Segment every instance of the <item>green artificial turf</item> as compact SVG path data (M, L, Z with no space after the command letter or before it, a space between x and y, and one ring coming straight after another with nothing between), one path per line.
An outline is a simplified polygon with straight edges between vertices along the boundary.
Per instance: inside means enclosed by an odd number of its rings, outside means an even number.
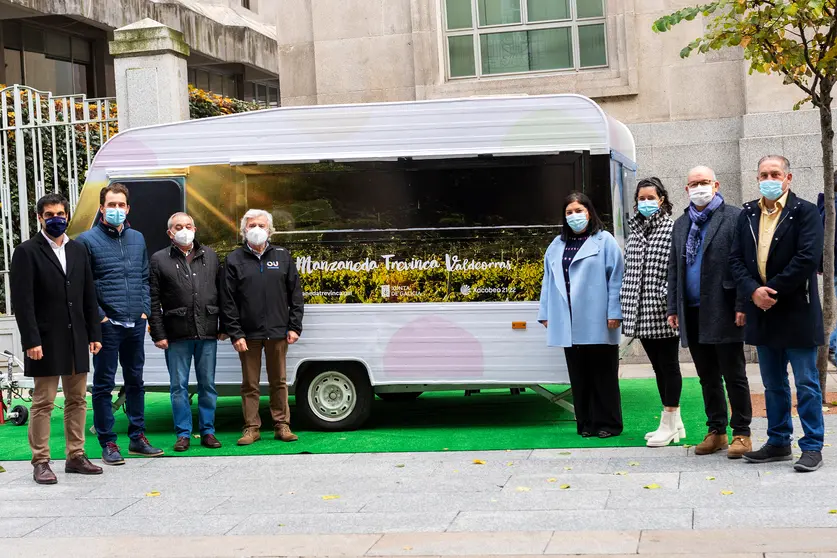
M508 390L489 390L465 398L462 391L427 393L410 403L374 401L371 419L360 431L330 433L310 431L292 421L292 425L301 439L293 444L273 441L266 397L262 401L263 441L244 447L235 446L242 423L239 397L219 397L216 418L216 435L223 445L222 449L210 450L200 447L198 439L193 439L193 447L186 453L175 454L172 450L174 438L168 394L146 394L146 418L147 436L154 445L164 448L167 456L243 455L404 452L643 446L645 433L657 427L661 406L654 379L633 379L621 381L622 403L625 429L621 436L604 439L592 438L584 439L577 435L573 418L568 412L528 390L521 395L511 395ZM706 432L701 391L697 378L684 378L681 405L688 436L684 443L697 444ZM0 426L0 460L29 460L31 456L27 440L27 427L8 424ZM53 459L63 459L64 451L62 412L56 408L52 419L51 446ZM127 458L127 419L121 410L116 412L116 428L123 451ZM88 432L86 447L90 458L98 458L101 454L96 437ZM194 425L197 430L197 397L193 405ZM92 425L92 411L88 410L87 428Z

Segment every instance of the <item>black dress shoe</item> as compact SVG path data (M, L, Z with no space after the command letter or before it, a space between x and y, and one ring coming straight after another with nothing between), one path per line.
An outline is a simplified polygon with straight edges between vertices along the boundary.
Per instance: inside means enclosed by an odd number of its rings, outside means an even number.
M584 438L586 438L593 437L595 434L589 431L583 431L579 434Z
M213 434L209 434L201 436L201 446L212 449L217 449L221 447L221 444Z
M57 478L51 469L48 463L38 463L34 465L33 478L37 484L57 484Z
M173 449L176 452L183 452L187 451L190 447L191 441L189 437L178 437Z
M613 437L614 435L613 433L606 431L602 430L597 433L598 437L602 439Z
M99 475L103 473L103 469L100 467L95 465L88 459L86 455L82 454L75 457L68 459L65 464L65 473L72 473L86 475Z

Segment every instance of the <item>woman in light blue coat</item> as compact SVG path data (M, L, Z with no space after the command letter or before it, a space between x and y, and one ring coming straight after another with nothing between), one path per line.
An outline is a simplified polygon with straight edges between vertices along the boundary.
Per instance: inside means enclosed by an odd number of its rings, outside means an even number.
M620 291L624 268L622 252L613 236L605 230L589 197L579 192L572 192L565 201L564 221L561 235L554 240L546 251L538 321L547 327L547 345L564 348L573 394L578 434L584 437L596 436L605 438L621 434L623 427L618 376L620 329L622 317L620 301Z

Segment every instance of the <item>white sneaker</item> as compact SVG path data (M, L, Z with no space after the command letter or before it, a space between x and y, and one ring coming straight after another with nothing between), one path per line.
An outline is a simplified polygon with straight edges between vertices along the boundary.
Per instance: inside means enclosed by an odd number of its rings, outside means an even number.
M677 412L672 412L664 411L663 414L660 427L652 437L646 443L647 447L664 447L673 442L677 444L680 440L680 431L678 427Z

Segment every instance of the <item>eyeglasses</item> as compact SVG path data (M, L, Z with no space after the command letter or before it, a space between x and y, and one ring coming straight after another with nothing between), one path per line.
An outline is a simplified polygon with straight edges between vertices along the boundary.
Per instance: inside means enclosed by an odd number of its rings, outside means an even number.
M693 182L689 182L687 185L688 188L693 188L701 186L706 186L713 185L715 181L706 179L708 180L697 181Z

